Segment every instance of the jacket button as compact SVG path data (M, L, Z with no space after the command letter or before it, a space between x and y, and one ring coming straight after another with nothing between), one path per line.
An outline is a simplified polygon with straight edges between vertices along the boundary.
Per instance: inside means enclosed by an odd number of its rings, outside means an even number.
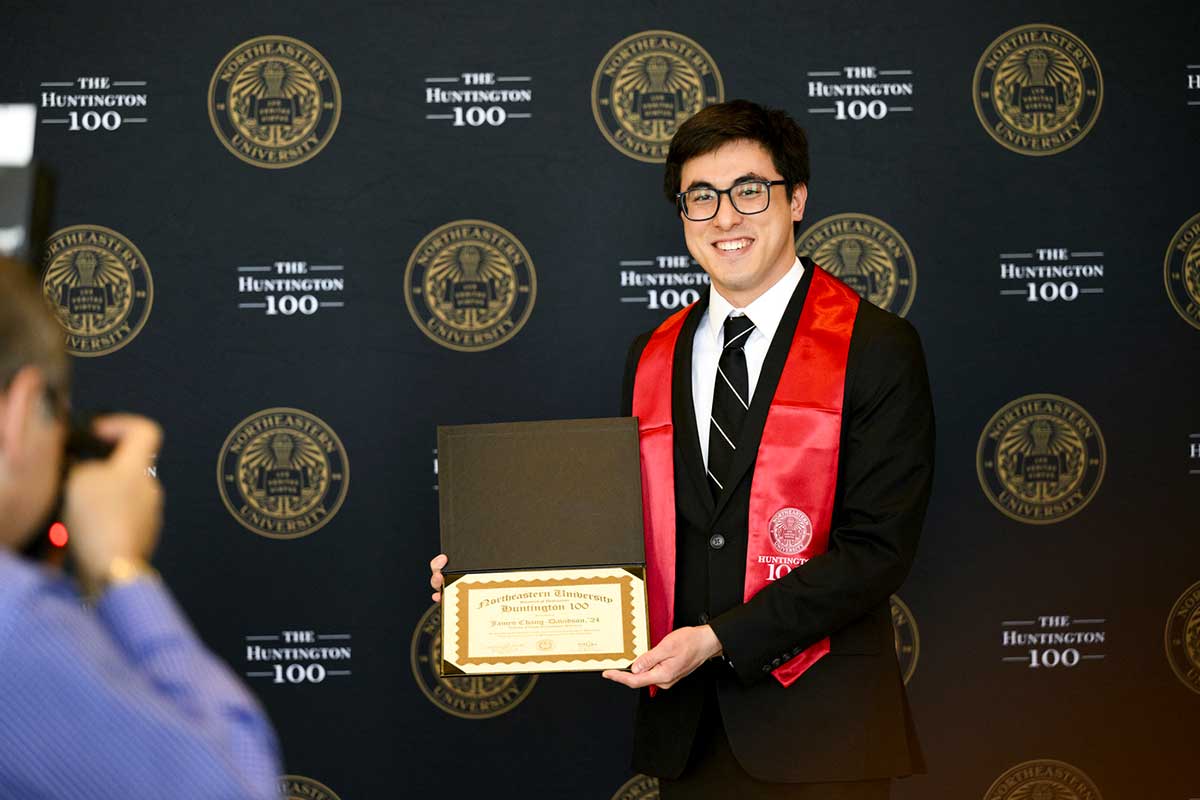
M712 549L718 550L724 547L726 542L725 537L721 534L717 533L712 535L709 540L709 544Z
M779 667L782 662L782 659L777 657L772 662L772 667L776 667L775 668Z
M771 670L771 666L769 665L763 665L762 667L762 671L768 674Z
M709 615L705 612L701 612L698 617L700 625L708 624L709 620Z

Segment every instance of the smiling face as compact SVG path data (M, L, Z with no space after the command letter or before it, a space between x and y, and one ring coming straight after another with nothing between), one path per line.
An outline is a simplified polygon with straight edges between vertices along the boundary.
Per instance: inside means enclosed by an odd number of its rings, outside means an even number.
M797 185L789 199L784 185L770 187L771 201L765 212L747 215L738 213L726 195L722 195L718 212L711 220L693 221L680 214L688 250L709 276L715 289L737 308L743 308L770 288L788 271L795 259L793 223L802 220L807 196L806 186ZM749 140L734 140L711 152L690 159L681 166L680 191L703 186L725 189L745 179L780 180L781 176L774 166L769 152L759 143Z

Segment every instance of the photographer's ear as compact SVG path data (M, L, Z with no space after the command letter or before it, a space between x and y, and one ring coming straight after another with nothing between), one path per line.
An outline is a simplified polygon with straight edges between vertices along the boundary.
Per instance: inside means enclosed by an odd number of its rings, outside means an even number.
M46 391L46 384L40 368L27 364L18 370L0 396L0 457L7 468L18 465L26 461L46 444L47 427L53 424L55 415Z

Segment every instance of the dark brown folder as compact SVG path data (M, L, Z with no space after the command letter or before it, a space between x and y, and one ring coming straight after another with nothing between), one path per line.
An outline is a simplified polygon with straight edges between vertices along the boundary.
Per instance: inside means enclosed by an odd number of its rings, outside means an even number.
M438 427L439 506L442 551L448 555L447 574L518 569L631 565L644 565L643 518L637 424L634 418L591 419L452 426Z

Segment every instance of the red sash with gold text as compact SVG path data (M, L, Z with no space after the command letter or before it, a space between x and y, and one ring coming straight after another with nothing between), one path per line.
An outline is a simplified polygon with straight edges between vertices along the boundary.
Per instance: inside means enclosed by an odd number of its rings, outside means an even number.
M744 600L827 549L836 487L846 366L850 340L860 300L855 292L816 266L779 383L771 402L755 462L749 506L747 560L745 572ZM676 550L676 519L671 389L674 349L690 306L671 316L653 333L640 358L635 378L633 412L639 424L651 645L656 645L673 627ZM827 637L771 672L782 685L789 686L830 650Z

